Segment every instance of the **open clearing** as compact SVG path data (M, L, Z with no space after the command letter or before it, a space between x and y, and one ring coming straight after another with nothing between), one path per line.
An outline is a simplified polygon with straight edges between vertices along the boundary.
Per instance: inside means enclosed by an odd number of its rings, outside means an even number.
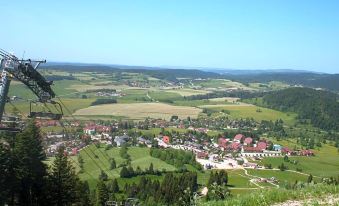
M235 103L241 98L231 97L222 97L218 98L214 98L208 99L212 102L226 102Z
M198 95L210 93L210 91L203 90L199 90L191 89L185 88L187 89L162 89L167 92L176 93L182 96L189 96Z
M93 106L87 108L81 109L75 112L74 115L104 115L123 116L132 119L143 119L148 117L155 118L170 119L172 115L177 115L181 118L185 118L189 117L196 118L202 110L198 108L189 107L183 106L174 106L162 103L133 103L129 104L109 104Z
M250 104L242 103L235 103L237 104L213 105L203 105L198 107L203 108L208 108L215 111L224 111L222 110L229 112L230 116L234 118L252 118L257 121L268 120L269 120L276 121L274 120L282 119L286 124L291 125L295 122L295 120L296 114L290 113L286 113L275 110L270 109L256 106Z
M100 85L100 86L89 84L90 85L77 84L73 84L75 85L71 85L70 88L71 89L81 92L86 92L87 90L91 90L108 89L113 89L120 90L130 88L126 85L112 85L114 84L108 85Z

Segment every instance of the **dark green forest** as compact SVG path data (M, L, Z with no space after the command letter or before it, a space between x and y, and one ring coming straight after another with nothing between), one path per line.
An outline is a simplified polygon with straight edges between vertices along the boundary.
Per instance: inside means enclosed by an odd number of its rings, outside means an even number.
M310 88L301 88L290 88L274 92L268 94L263 97L263 102L267 107L275 109L282 111L288 111L297 113L299 122L304 123L310 123L314 126L322 129L329 130L339 130L339 107L338 96L335 94L330 92L312 89Z

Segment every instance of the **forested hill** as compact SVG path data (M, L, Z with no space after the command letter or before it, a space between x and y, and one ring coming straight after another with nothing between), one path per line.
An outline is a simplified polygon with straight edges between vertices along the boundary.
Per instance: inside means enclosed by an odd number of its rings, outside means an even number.
M298 118L301 122L306 121L310 121L312 125L323 129L330 130L339 130L339 106L338 97L336 94L329 92L316 90L308 88L290 88L274 92L268 94L263 97L263 103L267 106L271 108L283 111L290 111L298 113Z

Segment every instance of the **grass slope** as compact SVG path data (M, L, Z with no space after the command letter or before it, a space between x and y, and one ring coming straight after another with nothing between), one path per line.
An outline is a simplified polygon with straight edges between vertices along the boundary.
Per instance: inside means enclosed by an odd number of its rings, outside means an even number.
M322 148L318 150L312 150L316 153L314 157L291 157L288 159L298 161L298 164L295 164L284 162L282 158L266 158L261 161L262 164L272 164L273 167L276 168L283 162L290 170L296 170L296 168L302 169L302 172L318 176L326 177L331 176L335 176L339 175L339 154L338 149L334 147L329 145L323 144Z
M229 112L231 117L236 118L252 118L259 122L263 120L270 120L274 121L278 119L282 119L286 124L291 125L295 123L295 120L296 114L290 113L286 113L275 110L270 109L251 105L243 104L239 105L235 105L229 104L231 105L226 105L222 106L218 105L209 105L201 106L201 108L207 108L211 109L215 111L220 111L224 110ZM259 108L260 112L257 111Z
M325 197L336 195L337 197L339 190L339 186L318 184L316 185L311 185L305 188L293 190L279 189L261 190L248 194L239 195L235 196L223 201L216 201L202 202L198 205L209 206L267 206L272 205L275 203L284 202L288 200L305 200L313 198L319 199ZM316 205L321 205L319 204L313 204Z
M119 155L120 148L112 148L106 151L104 146L98 148L93 145L91 145L80 151L80 155L84 158L84 172L80 174L80 178L89 182L91 188L94 187L98 179L98 178L102 168L110 178L120 178L120 172L121 168L117 168L109 171L109 158L114 158L117 164L118 165L126 161ZM174 171L176 168L159 159L151 157L149 154L149 148L130 147L128 150L128 154L130 154L132 160L131 164L134 169L138 166L142 169L148 168L151 162L153 164L155 169L159 170L166 169L166 171ZM119 182L131 181L124 178ZM76 162L77 158L73 157ZM97 156L98 158L94 157Z

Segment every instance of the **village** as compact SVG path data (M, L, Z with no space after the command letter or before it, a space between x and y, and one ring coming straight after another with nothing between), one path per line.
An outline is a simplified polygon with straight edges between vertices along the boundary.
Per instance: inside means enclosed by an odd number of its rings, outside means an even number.
M156 147L165 149L170 148L193 152L196 156L196 161L200 163L205 169L231 169L254 168L262 168L263 166L258 165L256 161L266 157L299 156L312 156L315 154L310 150L296 150L282 146L264 138L256 137L246 137L242 132L235 135L221 136L212 138L207 135L208 128L188 126L179 121L170 121L149 119L145 121L134 124L128 123L114 122L102 124L94 122L74 122L66 124L66 126L75 127L79 128L77 132L71 134L63 132L46 134L44 144L45 142L46 152L47 156L53 156L56 152L58 147L62 146L66 148L67 155L77 155L81 149L92 143L108 145L114 147L121 147L125 145L143 147ZM155 128L162 128L158 135L146 136L132 131L139 128L146 129ZM37 125L47 127L60 126L60 122L56 121L38 121ZM183 129L187 129L188 133L168 132L164 128ZM234 121L229 122L234 125Z

